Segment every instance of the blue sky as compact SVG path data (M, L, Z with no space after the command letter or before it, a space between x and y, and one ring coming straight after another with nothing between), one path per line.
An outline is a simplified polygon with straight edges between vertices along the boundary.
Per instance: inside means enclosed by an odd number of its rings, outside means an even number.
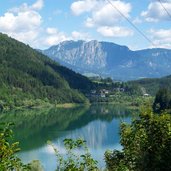
M130 49L134 49L152 48L154 43L156 47L171 48L171 18L167 13L162 6L163 5L167 11L171 13L171 0L161 0L162 5L160 4L158 0L110 0L113 5L115 6L151 40L153 44L149 42L132 27L106 0L0 0L0 32L5 33L35 48L45 49L62 41L73 39L74 40L78 40L82 39L87 41L91 40L108 41L123 45L127 45Z

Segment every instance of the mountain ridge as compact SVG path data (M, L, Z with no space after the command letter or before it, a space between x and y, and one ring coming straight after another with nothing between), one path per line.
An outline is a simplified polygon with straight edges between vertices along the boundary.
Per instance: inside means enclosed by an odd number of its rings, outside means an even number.
M42 53L48 56L52 59L60 63L65 66L69 67L69 68L82 74L93 73L99 75L103 77L110 77L114 79L122 80L124 81L137 79L142 78L152 78L165 76L171 74L171 50L169 49L156 48L152 49L144 49L135 51L131 50L126 46L120 45L110 42L101 41L93 40L88 42L83 40L75 41L71 40L69 41L65 41L51 47L47 49L42 51Z

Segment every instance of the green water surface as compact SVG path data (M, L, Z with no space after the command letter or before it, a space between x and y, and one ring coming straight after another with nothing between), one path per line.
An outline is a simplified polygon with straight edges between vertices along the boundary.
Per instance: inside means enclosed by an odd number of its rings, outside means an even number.
M74 108L62 109L64 108L37 109L32 109L16 111L12 111L5 113L0 114L0 121L10 122L14 122L15 125L13 129L15 135L14 139L20 142L21 151L18 155L26 164L32 160L40 160L45 170L50 171L54 171L56 167L56 160L53 149L48 145L47 146L47 141L50 140L54 143L58 150L60 150L62 154L65 154L63 143L64 138L71 138L75 139L81 137L85 139L92 155L99 163L99 167L105 167L104 158L104 152L108 149L120 149L122 148L119 142L120 137L119 134L119 127L121 122L130 122L132 117L136 116L136 111L130 110L123 106L119 106L102 104L87 106L82 106Z

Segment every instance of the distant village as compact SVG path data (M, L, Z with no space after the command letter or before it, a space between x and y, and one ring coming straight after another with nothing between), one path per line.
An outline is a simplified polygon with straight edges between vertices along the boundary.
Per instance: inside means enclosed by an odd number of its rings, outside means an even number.
M98 77L91 77L91 81L95 82L99 85L101 86L97 87L95 88L97 89L92 89L86 96L91 99L102 99L100 100L104 101L110 98L114 97L118 97L118 94L125 92L125 93L129 91L130 91L128 87L128 86L125 85L125 83L118 81L114 81L110 78L102 79L104 78ZM143 87L142 89L141 87L142 96L146 97L150 96Z
M111 90L105 89L95 90L91 90L90 94L89 95L89 96L94 97L99 97L103 98L107 97L111 97L115 96L114 93L117 92L123 92L126 90L123 88L113 88L112 90L110 89Z
M115 88L111 89L105 89L95 90L91 90L91 92L85 96L92 98L107 98L114 97L118 94L117 93L125 92L125 88ZM143 96L146 97L151 96L147 93L143 93Z

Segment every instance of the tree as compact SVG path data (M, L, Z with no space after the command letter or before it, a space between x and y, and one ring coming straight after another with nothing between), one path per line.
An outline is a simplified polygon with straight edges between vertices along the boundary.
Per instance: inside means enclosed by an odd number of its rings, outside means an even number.
M153 105L153 110L156 112L160 112L167 109L171 108L171 92L166 88L162 88L161 90L160 88L156 95Z
M16 153L20 150L18 146L19 143L18 142L10 143L10 142L12 138L13 133L11 129L10 130L11 123L6 124L0 123L0 170L4 171L9 170L17 170L15 171L22 169L22 170L26 170L27 168L27 166L22 164L21 160L17 157L16 157L15 153Z
M0 112L3 111L4 108L2 102L0 100Z
M170 145L171 139L171 114L161 114L159 115L155 114L150 110L146 110L140 114L139 118L134 121L130 124L121 124L121 144L123 147L123 151L118 151L114 150L113 152L106 152L105 155L106 164L109 171L116 170L123 170L146 171L170 171L171 169L171 143Z
M91 171L97 171L99 170L97 166L97 161L92 158L90 153L89 153L88 149L84 140L80 139L74 140L70 139L66 139L64 140L64 144L66 151L66 155L65 157L62 155L60 153L54 146L51 142L49 142L50 146L51 144L55 152L55 154L57 158L57 167L56 171L60 170L63 171L86 171L84 170ZM78 149L83 151L79 156L79 154L77 155L74 150Z

